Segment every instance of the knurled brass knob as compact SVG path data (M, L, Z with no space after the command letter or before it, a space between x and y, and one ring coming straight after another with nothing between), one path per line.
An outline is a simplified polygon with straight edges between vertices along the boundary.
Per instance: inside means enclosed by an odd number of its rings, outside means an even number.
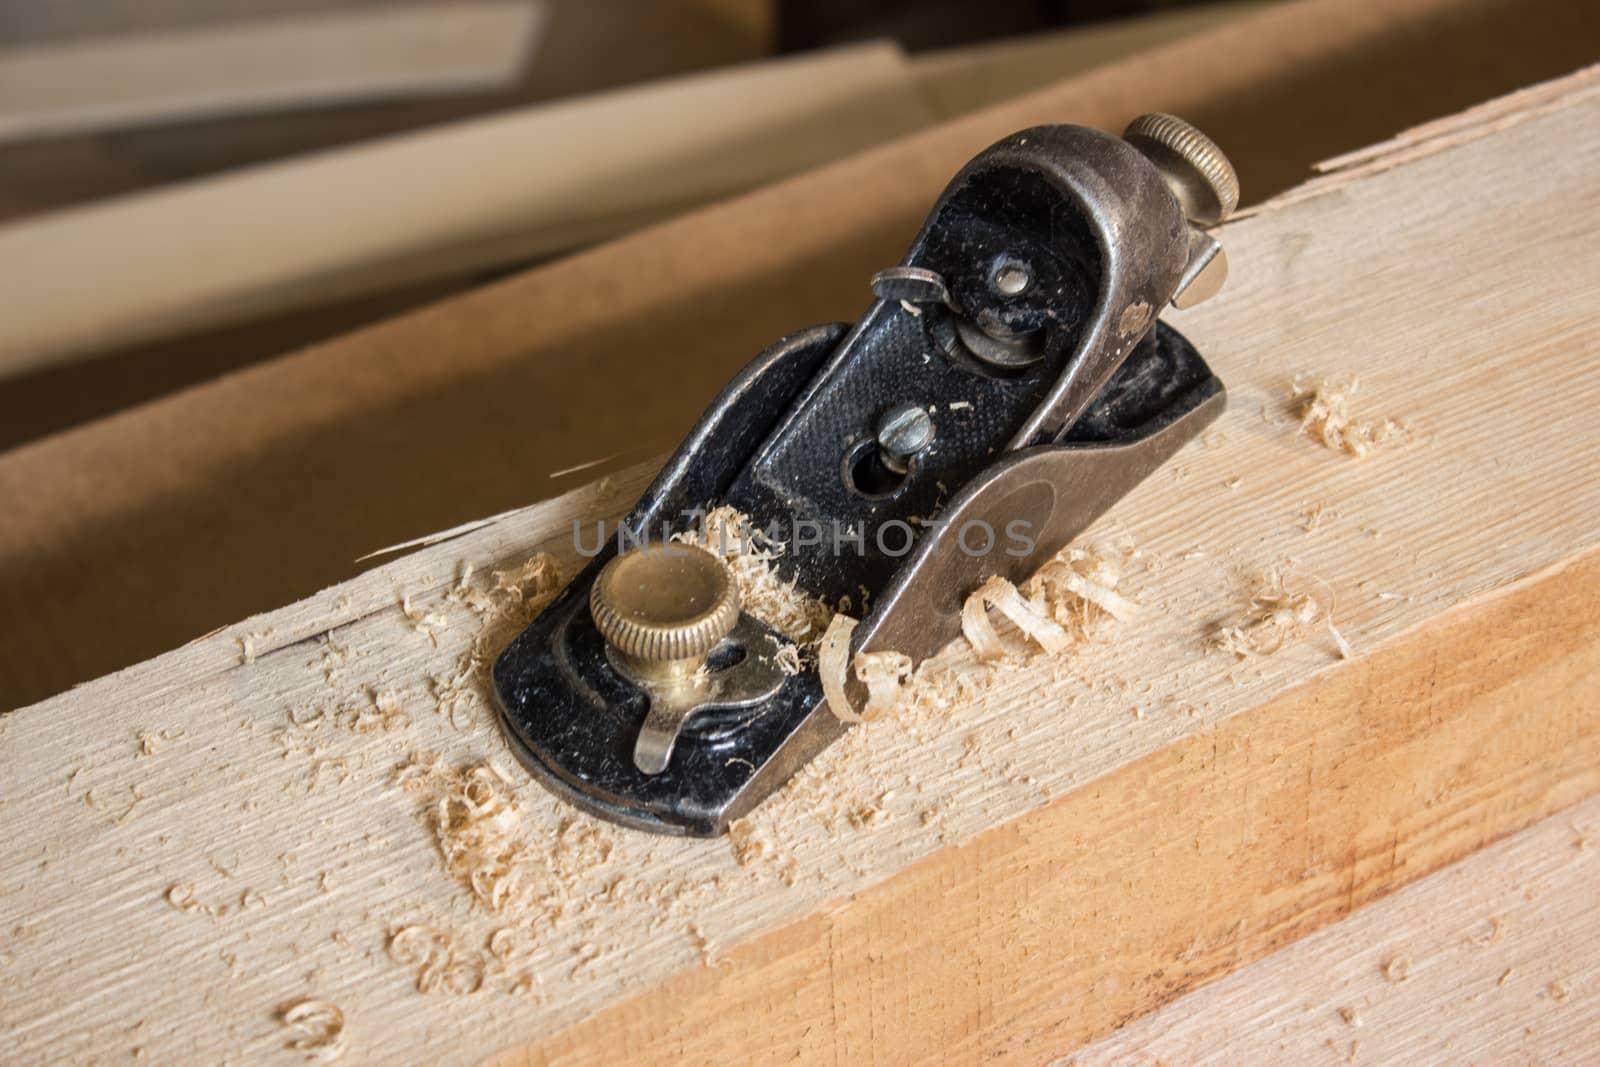
M1190 220L1197 225L1210 226L1225 220L1238 207L1240 188L1236 172L1220 148L1208 137L1186 121L1168 114L1152 113L1135 118L1122 135L1160 169Z
M694 674L710 651L737 625L741 610L740 594L732 572L724 561L703 548L679 543L658 543L620 554L604 567L591 589L590 603L593 620L620 666L640 679L665 681Z

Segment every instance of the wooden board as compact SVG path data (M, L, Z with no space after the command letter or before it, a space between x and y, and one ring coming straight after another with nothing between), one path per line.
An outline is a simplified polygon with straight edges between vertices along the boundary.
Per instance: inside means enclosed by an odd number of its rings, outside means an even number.
M1600 800L1591 798L1186 997L1069 1056L1061 1067L1162 1063L1199 1067L1254 1063L1586 1063L1600 1046L1600 848Z
M533 0L476 0L460 4L414 3L345 11L322 11L201 27L186 27L10 47L0 40L0 142L69 135L129 126L353 100L389 99L491 89L512 83L535 42L544 7Z
M1255 12L1263 5L1257 0L1233 0L1144 13L1135 17L1094 22L1069 29L923 53L912 59L918 88L941 115L948 117L972 112L1134 54L1207 31Z
M639 490L645 471L513 514L300 603L0 720L1 813L14 830L0 848L0 929L8 930L0 1023L22 1063L141 1048L151 1057L298 1061L278 1013L303 997L339 1004L350 1059L467 1062L507 1049L518 1062L698 1059L737 1062L1022 1059L1061 1053L1600 789L1600 655L1591 642L1600 573L1600 487L1593 480L1600 324L1571 298L1571 280L1600 277L1593 73L1451 126L1325 180L1318 194L1226 227L1234 275L1223 298L1175 318L1229 383L1233 405L1215 431L1128 497L1092 537L1126 539L1140 551L1124 587L1146 610L1063 661L1043 659L991 677L953 646L924 670L975 677L970 697L854 731L729 841L675 842L622 831L581 818L521 778L487 716L481 665L461 671L482 619L449 590L495 599L489 572L548 550L570 574L572 520L616 514ZM439 768L500 767L518 806L500 824L519 842L528 903L498 914L475 899L442 863L426 797L401 786L413 753L436 753ZM1351 659L1322 630L1245 662L1206 648L1212 625L1239 612L1250 574L1284 565L1328 583ZM1302 434L1287 392L1295 375L1362 378L1361 411L1408 419L1415 439L1358 462ZM409 955L417 926L431 931L432 963ZM1515 228L1489 191L1518 196Z
M0 226L0 282L22 310L0 319L0 380L137 342L442 279L459 278L604 239L676 211L789 174L916 129L933 117L914 92L904 55L893 44L876 43L698 75L671 82L526 109L223 175Z

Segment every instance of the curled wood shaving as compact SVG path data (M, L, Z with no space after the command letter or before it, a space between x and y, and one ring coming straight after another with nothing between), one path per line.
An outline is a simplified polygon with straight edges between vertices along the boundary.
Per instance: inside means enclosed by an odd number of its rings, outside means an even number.
M1136 550L1071 546L1043 566L1019 591L1003 578L992 578L966 599L962 614L963 633L981 662L995 663L1019 658L1008 650L989 618L987 608L995 608L1048 653L1054 654L1094 636L1104 620L1129 621L1137 616L1141 607L1118 590L1127 562L1140 556Z
M802 659L799 647L792 643L785 643L780 648L774 658L775 665L786 675L798 674L802 668Z
M1298 406L1301 429L1327 448L1361 458L1381 448L1410 440L1413 434L1403 421L1390 418L1366 419L1355 417L1350 410L1350 399L1359 389L1359 380L1352 378L1346 381L1321 380L1313 386L1297 378L1292 385L1295 402Z
M448 681L457 689L466 687L478 666L489 661L549 603L564 584L560 569L554 558L544 553L536 553L517 566L492 572L487 581L477 580L473 566L466 565L452 589L445 596L446 603L463 605L480 617L480 627L456 676Z
M851 723L868 722L899 706L904 698L913 673L913 665L909 656L893 651L861 652L848 660L850 639L859 622L841 612L833 616L818 646L818 671L828 707L839 720ZM860 712L856 711L846 691L847 661L853 669L856 678L866 686L868 694L866 705Z
M450 618L443 612L438 610L426 611L413 607L410 594L404 594L400 602L401 609L415 631L429 638L435 648L438 644L438 632L448 627Z
M857 625L857 620L838 612L830 621L818 645L818 667L820 680L827 706L837 718L844 722L859 723L865 721L862 715L855 710L845 691L850 639Z
M403 966L417 968L416 989L425 994L438 990L461 995L471 994L481 989L484 979L484 961L478 954L458 954L450 938L442 933L420 925L409 925L392 932L387 950L391 960Z
M509 780L488 763L456 768L443 766L435 753L415 753L393 773L392 783L423 798L423 816L434 835L444 869L480 906L495 914L521 913L540 907L560 910L559 887L596 874L610 860L617 833L610 825L583 818L566 824L554 840L528 838L522 810Z
M1206 642L1211 649L1245 658L1255 655L1274 655L1291 640L1305 637L1320 621L1333 639L1340 658L1352 658L1353 650L1333 621L1335 598L1331 585L1319 577L1302 575L1285 568L1275 566L1263 572L1255 581L1244 609L1233 622L1216 624Z
M333 723L337 728L358 734L368 734L406 728L411 724L410 717L403 708L397 695L388 691L368 693L369 704L343 706L333 715Z
M1012 658L989 619L987 610L990 606L1005 616L1027 636L1035 641L1048 653L1056 654L1071 645L1071 637L1062 626L1047 615L1044 606L1025 600L1011 582L1002 577L996 576L989 579L968 597L963 606L961 619L962 631L980 661L995 662Z
M303 999L287 1006L280 1013L280 1021L295 1034L285 1044L289 1049L307 1054L307 1058L329 1060L336 1058L343 1052L342 1039L345 1023L343 1012L332 1002L319 999Z
M864 720L869 721L898 706L902 701L913 674L913 664L910 657L902 653L892 651L858 652L853 661L856 677L868 688L868 701L861 714Z
M819 641L834 613L829 606L799 590L794 581L785 582L778 573L778 564L787 546L756 529L747 516L729 505L710 510L700 528L675 536L674 540L706 547L724 559L732 571L740 591L744 610L803 648L809 648Z

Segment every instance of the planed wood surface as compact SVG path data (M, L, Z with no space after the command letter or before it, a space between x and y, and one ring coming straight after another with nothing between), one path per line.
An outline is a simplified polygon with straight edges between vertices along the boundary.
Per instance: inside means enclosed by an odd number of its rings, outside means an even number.
M772 1062L1037 1060L1061 1054L1600 789L1600 655L1591 642L1600 575L1600 487L1593 479L1600 326L1572 296L1571 278L1600 278L1594 129L1600 112L1592 75L1562 85L1528 116L1464 117L1446 142L1225 228L1234 277L1212 304L1174 316L1230 385L1231 408L1215 430L1129 496L1091 538L1124 538L1142 553L1124 585L1146 612L1073 655L988 676L954 645L924 672L973 676L973 696L851 732L731 841L665 841L590 822L523 780L484 711L481 669L466 681L476 715L439 696L479 632L478 616L447 596L461 582L490 596L489 571L549 550L572 572L571 521L617 514L642 486L643 470L506 517L296 604L0 720L0 814L14 830L0 848L0 961L8 988L0 1022L19 1063L114 1055L298 1063L278 1013L300 998L326 998L344 1011L343 1056L354 1062L404 1061L423 1049L438 1062L613 1062L618 1056ZM532 860L536 905L493 914L442 867L426 802L395 784L395 769L422 751L455 768L489 762L518 784L514 831ZM1286 562L1329 583L1351 660L1320 630L1268 657L1243 661L1205 649L1205 633L1240 610L1247 575ZM1362 378L1361 412L1407 418L1416 439L1357 462L1303 435L1286 396L1295 375ZM476 993L419 992L420 971L389 958L392 934L421 923L483 980ZM1507 414L1524 413L1516 448L1506 445ZM384 730L369 714L386 706L405 713Z
M1591 798L1284 949L1162 1008L1063 1060L1059 1067L1172 1064L1201 1067L1251 1063L1589 1063L1600 1046L1600 847L1600 800Z

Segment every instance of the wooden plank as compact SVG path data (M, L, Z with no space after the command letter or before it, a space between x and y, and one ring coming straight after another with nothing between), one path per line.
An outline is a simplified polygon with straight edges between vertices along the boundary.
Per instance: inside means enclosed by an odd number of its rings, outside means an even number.
M1178 1001L1067 1057L1062 1067L1155 1063L1204 1067L1248 1063L1583 1063L1600 1047L1600 910L1595 904L1600 881L1600 799L1591 798Z
M1128 497L1094 536L1128 538L1142 553L1125 586L1147 611L1062 663L1043 660L990 677L955 645L925 668L925 677L974 675L975 694L851 732L731 841L669 841L592 823L524 781L487 716L482 657L510 632L448 592L461 583L504 602L487 573L543 549L572 569L572 520L619 513L647 471L502 518L300 603L0 720L1 810L15 831L0 847L0 928L10 931L0 1023L21 1063L141 1047L153 1058L297 1060L277 1012L303 997L339 1004L353 1059L469 1062L508 1048L519 1062L687 1059L846 1062L871 1049L900 1063L1059 1054L1600 788L1600 653L1591 641L1600 576L1600 488L1591 477L1600 325L1549 276L1596 277L1596 78L1590 73L1521 118L1468 116L1436 148L1226 228L1235 275L1224 298L1175 317L1231 385L1232 407L1214 433ZM413 753L437 753L439 768L497 767L514 786L502 827L519 843L525 890L508 911L481 905L442 864L428 800L395 780ZM1351 659L1323 632L1244 662L1206 648L1212 624L1241 610L1243 577L1283 564L1328 583ZM1302 434L1285 390L1295 374L1363 377L1362 408L1411 419L1417 439L1357 462ZM437 934L433 963L454 962L459 995L414 950L417 925ZM1515 229L1485 190L1511 188L1520 196Z
M1251 14L1263 5L1257 0L1233 0L1147 13L1135 17L1096 22L1064 30L923 53L912 59L918 87L940 114L947 117L969 113L1137 53L1189 37Z
M204 27L188 27L0 49L0 142L69 135L130 126L344 101L386 99L492 89L512 82L535 41L544 8L533 0L474 0L460 4L412 3L365 10L321 12Z
M914 92L904 56L895 45L878 43L738 68L486 118L167 188L0 226L0 281L20 311L0 319L0 379L50 367L109 348L431 280L451 278L568 249L914 130L932 118Z

